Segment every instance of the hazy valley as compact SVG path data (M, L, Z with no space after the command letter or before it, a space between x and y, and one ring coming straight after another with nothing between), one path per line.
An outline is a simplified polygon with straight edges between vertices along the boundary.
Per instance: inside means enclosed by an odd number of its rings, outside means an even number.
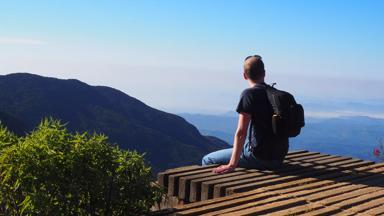
M324 153L355 157L368 160L376 160L373 154L373 150L379 146L381 141L384 140L384 119L361 116L345 116L343 117L306 117L306 125L302 130L301 134L297 137L290 139L290 150L305 150L316 151ZM180 115L193 124L196 125L202 134L216 136L232 144L233 140L233 136L237 125L237 118L235 113L230 113L219 115L213 115L191 114L184 113Z

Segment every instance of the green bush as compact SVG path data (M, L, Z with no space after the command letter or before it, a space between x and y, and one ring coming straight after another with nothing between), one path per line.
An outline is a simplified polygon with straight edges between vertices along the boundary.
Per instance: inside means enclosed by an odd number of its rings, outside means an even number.
M10 215L139 215L146 214L152 205L162 197L161 189L151 183L151 169L145 164L143 156L135 152L122 150L109 144L106 137L102 135L83 133L69 133L59 121L46 119L32 132L24 137L17 137L0 125L0 208L1 214Z

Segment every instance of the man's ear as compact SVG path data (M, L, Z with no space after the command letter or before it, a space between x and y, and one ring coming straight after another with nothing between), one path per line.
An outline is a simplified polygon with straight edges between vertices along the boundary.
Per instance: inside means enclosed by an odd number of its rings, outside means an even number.
M245 72L243 74L244 79L247 80L248 80L248 78Z

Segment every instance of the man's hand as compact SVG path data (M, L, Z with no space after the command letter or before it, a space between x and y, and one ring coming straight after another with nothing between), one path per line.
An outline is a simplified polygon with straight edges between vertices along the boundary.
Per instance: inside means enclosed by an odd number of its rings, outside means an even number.
M221 173L226 173L234 171L235 168L236 167L228 164L226 165L222 165L214 169L213 170L214 173L223 174Z

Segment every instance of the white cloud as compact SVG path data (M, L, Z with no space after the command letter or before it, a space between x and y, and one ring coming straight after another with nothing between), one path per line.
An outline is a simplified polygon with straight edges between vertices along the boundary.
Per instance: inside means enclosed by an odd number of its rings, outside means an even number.
M41 45L46 44L46 42L42 40L28 38L10 37L0 37L0 44L6 44L23 45Z

